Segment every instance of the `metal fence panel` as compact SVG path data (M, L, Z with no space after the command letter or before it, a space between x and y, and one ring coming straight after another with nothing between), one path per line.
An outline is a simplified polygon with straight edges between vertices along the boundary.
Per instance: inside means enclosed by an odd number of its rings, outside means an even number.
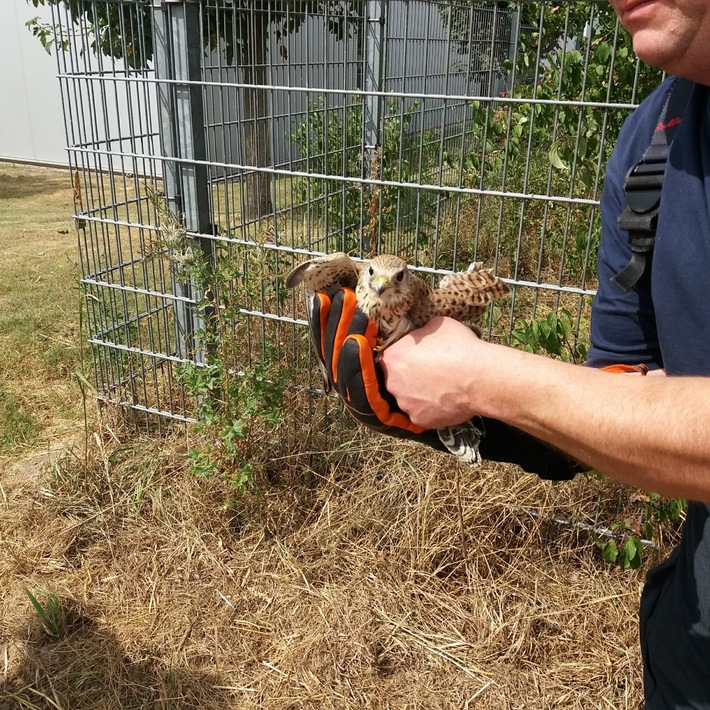
M403 254L422 275L437 276L481 259L513 285L512 299L491 308L484 327L489 338L544 351L548 313L569 313L562 336L569 341L588 338L589 306L594 290L603 168L623 119L660 80L660 74L638 65L607 2L520 3L402 0L322 0L307 2L92 0L73 12L57 6L54 17L69 155L73 170L89 337L94 348L97 386L108 401L178 419L193 419L195 403L187 396L176 370L182 362L205 366L210 356L198 336L210 314L195 307L205 294L183 266L197 250L214 266L221 255L229 255L234 272L227 288L241 324L244 368L270 348L308 385L315 384L300 298L283 290L283 277L293 264L311 254L345 249L358 259L383 251Z

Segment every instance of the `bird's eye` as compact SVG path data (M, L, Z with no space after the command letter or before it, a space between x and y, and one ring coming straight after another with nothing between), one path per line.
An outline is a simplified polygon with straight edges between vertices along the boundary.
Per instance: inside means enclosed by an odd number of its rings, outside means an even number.
M374 275L374 268L371 266L370 265L368 272L370 276Z
M400 271L396 274L395 278L397 282L402 282L402 281L404 277L404 270Z

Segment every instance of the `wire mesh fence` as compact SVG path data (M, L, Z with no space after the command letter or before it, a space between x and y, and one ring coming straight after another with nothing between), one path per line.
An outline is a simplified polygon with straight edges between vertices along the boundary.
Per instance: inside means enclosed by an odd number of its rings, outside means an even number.
M285 290L282 277L295 263L311 254L342 250L361 260L384 251L403 255L423 275L434 277L481 260L512 284L513 298L490 309L483 328L488 338L580 359L584 355L600 225L598 206L607 159L624 118L661 79L659 73L639 65L607 2L519 3L400 0L332 0L249 2L242 0L88 0L82 4L54 7L54 32L74 187L89 340L94 350L96 386L105 400L180 420L194 419L196 402L186 393L181 365L209 366L209 348L200 334L222 308L245 368L266 354L287 365L290 378L306 386L316 386L300 297ZM219 299L194 271L196 253L203 268L219 276Z

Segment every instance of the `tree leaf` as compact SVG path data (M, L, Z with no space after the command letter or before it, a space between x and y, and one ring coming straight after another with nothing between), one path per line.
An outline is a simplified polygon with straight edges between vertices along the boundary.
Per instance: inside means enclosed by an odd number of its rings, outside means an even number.
M620 558L621 566L625 569L630 567L634 569L640 567L640 551L637 542L640 547L640 540L635 537L631 537L623 543L620 553Z
M595 50L594 55L595 59L601 64L606 64L611 56L612 48L610 44L605 42L601 42L603 43L598 44Z
M551 163L553 167L557 169L565 172L569 172L570 168L568 164L564 161L560 155L559 150L559 145L555 142L550 149L548 156Z
M617 559L619 551L615 540L608 540L601 549L603 559L607 562L611 564L615 563Z

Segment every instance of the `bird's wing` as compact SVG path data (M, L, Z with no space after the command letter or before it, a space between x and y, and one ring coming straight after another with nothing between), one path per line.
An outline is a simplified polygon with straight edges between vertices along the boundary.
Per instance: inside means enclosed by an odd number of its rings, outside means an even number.
M510 294L510 289L508 285L493 274L491 270L483 269L480 264L476 263L466 272L453 273L444 277L439 287L431 292L430 299L436 315L448 316L461 321L473 320L484 313L489 303Z
M482 420L478 417L460 425L438 429L437 433L444 446L461 461L478 467L482 462L479 446L485 435Z
M355 288L357 282L359 271L358 265L346 254L342 252L335 253L316 257L297 266L286 276L285 282L286 288L294 288L303 283L307 294L323 291L331 292L342 286Z

